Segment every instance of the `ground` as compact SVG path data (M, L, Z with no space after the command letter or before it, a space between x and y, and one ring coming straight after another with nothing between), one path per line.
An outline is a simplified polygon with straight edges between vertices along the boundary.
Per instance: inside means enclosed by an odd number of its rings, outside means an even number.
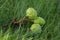
M0 0L0 40L60 40L60 0ZM29 22L27 22L23 24L20 24L16 26L16 25L11 26L11 21L13 18L16 18L17 21L24 17L26 14L25 15L27 8L31 7L37 10L38 13L38 16L40 16L43 17L45 20L46 21L46 24L42 27L42 33L39 34L34 34L29 31L29 28L32 23ZM7 26L4 26L4 25L7 25ZM4 28L6 28L6 30ZM15 26L13 27L13 26ZM3 26L4 26L4 27Z

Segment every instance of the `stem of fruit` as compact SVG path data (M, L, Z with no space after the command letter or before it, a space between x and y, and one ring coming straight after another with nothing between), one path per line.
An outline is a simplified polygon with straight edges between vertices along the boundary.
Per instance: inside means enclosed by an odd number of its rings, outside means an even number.
M14 24L22 24L26 21L26 19L29 17L25 16L20 20L18 21L17 22L15 18L12 22ZM28 21L32 22L32 20L27 20Z

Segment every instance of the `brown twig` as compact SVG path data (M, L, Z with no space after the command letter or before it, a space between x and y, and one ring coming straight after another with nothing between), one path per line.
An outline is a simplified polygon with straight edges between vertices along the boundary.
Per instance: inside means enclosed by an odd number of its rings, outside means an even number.
M17 22L15 18L12 22L14 24L22 24L26 21L26 19L29 17L25 16L20 20L18 21ZM27 20L28 21L33 22L33 20Z
M25 20L27 17L27 16L23 17L21 20L17 21L16 20L15 18L12 22L14 24L22 24Z

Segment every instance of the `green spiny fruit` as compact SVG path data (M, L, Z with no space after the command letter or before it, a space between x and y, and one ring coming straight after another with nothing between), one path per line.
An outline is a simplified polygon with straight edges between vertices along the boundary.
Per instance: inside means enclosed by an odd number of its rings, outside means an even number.
M26 17L27 15L29 19L35 19L37 16L37 11L36 10L32 8L28 8L26 12Z
M37 17L34 21L35 25L36 24L44 25L45 24L45 20L41 17Z
M41 26L38 24L33 24L30 29L33 33L41 33Z

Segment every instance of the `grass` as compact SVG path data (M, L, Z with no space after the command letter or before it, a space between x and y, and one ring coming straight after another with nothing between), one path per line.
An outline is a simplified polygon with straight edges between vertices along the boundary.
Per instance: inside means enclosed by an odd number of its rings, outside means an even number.
M60 0L0 0L0 40L60 40ZM28 28L30 27L31 23L28 22L22 25L21 23L19 26L14 26L14 27L10 25L10 23L13 18L17 18L17 21L25 16L26 10L27 8L32 7L37 10L38 14L38 16L39 16L43 17L46 21L46 23L44 27L42 29L42 33L40 34L34 34L30 32ZM4 27L2 26L7 25L9 26ZM12 29L12 27L13 27L13 28ZM16 27L16 28L15 29L15 27ZM6 28L8 29L5 29Z

